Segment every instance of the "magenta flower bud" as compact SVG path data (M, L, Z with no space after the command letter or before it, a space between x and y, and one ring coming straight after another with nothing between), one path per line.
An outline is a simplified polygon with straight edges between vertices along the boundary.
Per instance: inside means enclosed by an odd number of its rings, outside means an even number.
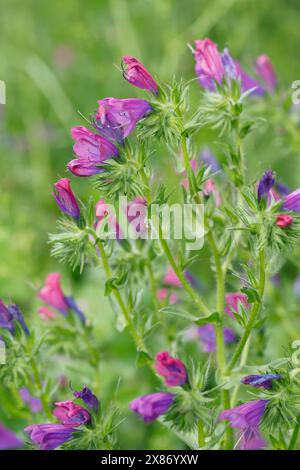
M251 307L250 306L247 301L247 296L244 294L240 292L231 292L225 294L225 310L224 308L225 313L234 318L234 312L238 312L239 306L240 303L245 309L249 309Z
M215 91L215 82L221 83L225 72L220 53L219 53L217 45L212 41L208 38L201 40L195 40L195 52L194 54L196 63L195 67L195 71L199 82L202 87L211 91Z
M51 273L47 276L44 287L39 291L39 298L49 305L57 310L63 314L67 313L69 307L60 285L61 275L58 273Z
M276 73L275 72L274 68L270 59L267 55L263 54L258 57L257 56L256 65L256 71L257 73L265 83L267 90L271 93L273 93L276 87L277 81Z
M28 433L32 441L39 446L40 450L53 450L65 443L73 438L73 434L76 430L76 428L69 426L65 426L62 424L34 424L27 427L23 430Z
M254 400L224 411L220 415L219 420L226 420L230 421L231 427L239 430L238 437L239 448L242 450L260 450L265 444L260 434L259 425L269 400Z
M288 210L296 212L300 212L300 189L298 189L289 194L284 198L283 207L284 210Z
M149 422L153 421L162 415L166 413L172 404L173 403L174 395L165 391L156 393L145 395L137 398L130 403L130 409L134 412L140 415L145 422Z
M261 375L249 375L242 378L241 381L244 384L254 386L252 387L259 388L270 389L272 388L273 380L279 380L283 377L279 374L263 374Z
M97 398L87 386L84 386L82 390L80 391L74 391L73 396L78 399L82 399L85 404L91 409L97 412L99 407L99 402Z
M259 82L245 72L241 65L238 61L235 61L236 68L238 76L241 82L242 93L243 92L245 92L249 90L254 88L254 89L251 93L251 95L261 96L264 95L265 91L263 87L261 86Z
M38 313L43 320L47 320L56 318L56 314L49 308L44 306L38 309Z
M0 423L0 450L6 450L15 449L23 446L23 444L21 440L10 430L6 428Z
M162 288L157 291L157 299L161 301L168 300L168 303L171 305L175 304L179 299L178 295L174 292L169 292L171 291L167 288Z
M272 170L267 170L264 174L260 180L258 185L257 194L258 202L260 202L262 198L268 198L269 194L275 183L275 181L274 174Z
M197 334L200 340L203 352L211 353L209 352L215 352L216 348L216 340L214 328L212 324L204 324L196 328ZM228 344L236 341L236 336L234 331L231 328L225 327L223 329L224 340L226 344Z
M71 128L71 134L76 143L74 144L73 149L78 158L69 162L68 169L77 176L91 176L104 170L101 167L108 159L118 155L118 150L116 146L100 135L95 134L88 129L82 126Z
M275 222L277 226L284 229L285 228L289 227L293 222L293 217L285 214L280 214L282 215L278 215Z
M19 389L19 393L21 398L26 405L28 405L32 413L37 413L41 411L43 409L41 401L39 398L31 396L31 395L28 389L24 387L23 387Z
M88 411L84 408L80 406L69 400L69 401L60 402L56 402L55 405L56 406L52 414L59 419L63 425L70 426L74 426L74 427L86 424L91 421L91 417Z
M59 180L54 184L55 191L53 195L58 206L62 212L78 220L80 216L80 210L77 202L70 185L70 180L67 178L63 178Z
M14 322L17 322L23 329L26 334L29 335L29 331L21 312L16 304L11 304L6 306L0 298L0 328L8 329L10 333L14 334L15 328Z
M154 367L157 373L165 379L165 384L170 387L175 386L179 386L183 385L188 381L188 377L187 372L185 366L181 360L170 356L168 352L160 352L156 354Z
M105 98L105 99L98 101L98 109L96 113L95 127L96 127L99 134L108 139L117 141L118 142L122 142L135 128L139 120L140 120L152 110L151 106L146 100L138 99L125 99Z
M123 77L130 83L138 88L146 90L156 94L158 93L158 85L154 79L148 71L143 64L133 57L127 55L122 58Z

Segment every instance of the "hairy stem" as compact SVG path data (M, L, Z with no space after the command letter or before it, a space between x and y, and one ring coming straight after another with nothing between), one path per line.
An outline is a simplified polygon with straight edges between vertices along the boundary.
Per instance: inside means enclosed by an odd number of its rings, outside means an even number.
M40 398L44 412L48 419L52 421L53 417L50 408L47 396L45 394L43 388L42 380L41 380L39 371L36 363L34 359L32 358L31 357L30 363L34 379L34 380L39 391L40 397Z

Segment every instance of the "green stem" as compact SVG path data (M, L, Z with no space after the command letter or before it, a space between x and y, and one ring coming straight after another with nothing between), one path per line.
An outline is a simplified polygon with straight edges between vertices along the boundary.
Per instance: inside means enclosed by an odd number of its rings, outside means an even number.
M260 303L255 303L252 308L250 314L248 322L245 329L244 333L236 350L234 354L225 371L225 375L230 375L233 368L239 359L242 353L255 323L258 314L260 310L262 298L264 293L265 285L265 252L262 250L259 255L259 261L260 265L259 272L260 272L259 277L259 286L258 291L260 299Z
M133 321L118 290L113 290L113 294L116 300L125 319L128 328L132 336L139 351L148 352L142 338L140 336L136 330ZM102 241L98 239L97 241L97 245L99 249L106 277L109 280L112 276L112 272L111 272L107 257Z
M199 418L197 427L198 431L198 444L199 448L200 448L204 447L205 443L205 436L204 432L203 423L201 419L200 420Z
M293 432L288 448L288 450L293 450L295 446L297 443L299 433L300 425L298 421L297 419L297 421L294 428Z
M43 385L41 380L39 371L36 363L33 357L30 361L30 363L34 379L38 389L39 390L40 398L43 408L44 412L48 419L52 421L53 417L49 406L49 401L43 390Z

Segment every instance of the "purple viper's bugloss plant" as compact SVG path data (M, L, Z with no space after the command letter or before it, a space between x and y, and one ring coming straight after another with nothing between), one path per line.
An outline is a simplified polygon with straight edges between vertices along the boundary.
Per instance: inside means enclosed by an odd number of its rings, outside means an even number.
M268 92L273 93L276 87L277 81L277 79L275 71L272 63L270 59L266 54L261 54L263 55L258 56L256 60L256 71L257 73L264 82L266 88Z
M186 368L184 364L180 359L170 356L168 352L164 351L156 354L155 360L154 367L157 373L165 379L165 384L170 387L175 386L181 386L187 383L188 379Z
M247 295L241 292L237 291L238 292L229 292L225 294L225 313L229 315L230 317L234 318L234 312L238 312L239 307L240 303L245 309L249 309L249 305L247 301Z
M70 181L68 178L62 178L54 184L54 191L53 195L56 202L61 211L66 214L76 219L80 219L80 209L77 202L76 198L71 188Z
M19 389L19 394L22 400L30 409L32 413L37 413L41 411L42 411L43 407L41 401L38 397L34 397L30 394L29 390L25 387L23 387Z
M81 399L90 409L95 411L96 413L98 410L99 406L99 402L97 398L87 386L84 386L81 391L74 391L73 394L76 399Z
M6 306L0 298L0 328L7 329L10 333L14 334L15 330L15 326L14 322L17 322L22 328L27 335L30 333L26 324L22 313L16 304L10 304Z
M247 92L252 89L251 94L251 95L256 96L261 96L265 94L265 90L264 89L261 85L256 79L252 77L246 72L238 61L235 61L236 68L237 72L237 74L241 83L242 92Z
M90 422L91 417L88 411L84 408L76 404L72 400L61 402L56 402L54 412L53 410L53 415L58 418L60 422L64 425L69 426L78 426L86 424Z
M99 134L108 139L121 143L135 128L139 120L151 112L152 109L150 104L146 100L134 98L126 99L106 98L98 101L98 109L95 116L95 126Z
M238 439L237 446L242 450L252 450L261 449L265 444L260 434L259 425L263 416L269 401L267 400L254 400L224 411L220 415L220 420L226 420L230 421L231 427L238 430Z
M285 196L285 197L283 201L283 209L286 210L297 212L300 212L300 188Z
M75 175L85 177L94 175L103 171L101 167L107 160L118 155L118 150L116 146L108 140L100 135L94 133L83 126L78 126L71 129L71 134L75 142L73 149L77 157L77 158L69 162L68 169Z
M128 55L122 56L122 61L123 77L131 84L137 87L151 92L157 95L158 91L158 86L156 82L152 76L143 64L135 58Z
M206 89L210 91L214 91L216 87L216 82L220 84L222 81L225 72L221 56L219 52L216 44L208 38L203 39L195 41L195 48L194 55L196 63L195 68L196 75L201 86Z
M0 423L0 450L7 450L19 448L23 446L23 442L18 437L15 433L5 427Z
M269 194L275 183L275 179L274 174L272 170L267 170L264 174L260 180L258 184L257 193L258 202L260 202L263 198L266 199L268 198Z
M66 442L70 441L73 437L73 434L76 430L76 428L69 426L65 426L62 424L34 424L27 427L23 430L29 434L31 440L38 446L40 450L53 450L57 448Z
M250 385L256 388L258 388L271 389L273 384L273 380L278 380L282 379L282 375L278 374L262 374L260 375L249 375L242 378L241 381L243 384Z
M130 409L134 412L140 415L145 422L150 422L156 420L160 416L166 413L172 404L173 403L174 395L168 392L156 392L158 393L148 394L137 398L130 403Z
M214 327L212 324L207 323L196 328L197 339L198 337L201 343L202 351L208 353L215 352L216 348L216 339ZM232 329L228 327L224 327L223 330L224 341L227 345L236 341L236 334Z

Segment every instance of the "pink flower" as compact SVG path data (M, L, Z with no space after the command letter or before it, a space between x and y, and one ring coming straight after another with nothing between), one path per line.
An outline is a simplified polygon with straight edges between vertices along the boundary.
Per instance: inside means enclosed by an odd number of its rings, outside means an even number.
M158 92L158 85L154 79L148 71L143 64L133 57L127 55L122 58L123 75L126 80L133 85L141 89L147 90L155 94L159 93Z
M91 419L89 412L84 408L76 404L72 401L68 400L63 402L56 402L55 405L56 406L53 412L53 415L58 418L61 423L66 426L79 426L88 423Z
M158 300L162 301L167 299L169 300L169 304L171 305L175 304L178 300L179 299L178 295L174 292L169 292L171 291L167 288L162 288L158 290L157 295Z
M264 82L267 89L270 93L274 92L275 88L276 88L277 80L276 74L274 68L270 59L267 55L263 54L259 56L258 55L256 62L256 70L257 74L261 77Z
M158 374L165 378L165 384L168 386L179 386L183 385L187 382L188 378L187 373L185 366L181 360L170 356L168 352L158 352L156 356L154 367Z
M105 138L121 142L134 130L139 120L140 120L152 110L151 105L145 100L133 98L131 99L126 99L106 98L98 101L98 109L96 113L96 117L95 126L100 134Z
M167 271L164 278L164 284L177 288L181 288L182 287L182 283L181 282L178 278L173 268L169 267L167 270Z
M212 179L208 179L205 183L203 189L204 194L207 196L210 194L213 194L215 198L216 205L218 208L221 204L221 198L220 193L217 189L215 183Z
M247 309L250 307L247 301L247 296L244 294L240 292L231 292L225 294L225 302L226 300L225 313L226 313L233 318L234 318L234 312L237 312L240 304L245 308Z
M67 178L63 178L59 180L54 184L55 191L53 195L56 202L61 211L66 214L78 220L80 216L80 210L77 202L73 192L70 185L70 180Z
M196 74L198 78L200 84L205 88L211 91L215 91L215 82L221 83L225 72L222 62L222 59L217 46L214 42L207 38L202 40L195 40L195 52L194 54L196 63L195 68Z
M42 319L47 320L51 319L56 318L56 315L50 308L43 306L38 309L38 312Z
M100 135L95 134L88 129L82 126L80 126L71 128L71 134L75 142L73 149L78 158L71 161L68 165L68 169L77 176L90 176L103 171L100 167L110 158L118 155L118 148L109 141Z
M121 238L121 230L116 218L115 212L111 206L106 203L104 199L100 199L96 205L96 212L95 214L97 219L96 226L96 230L99 231L106 229L107 224L108 228L112 235L111 236L117 239ZM104 218L107 223L105 225Z
M63 293L60 285L61 275L58 273L51 273L47 276L44 287L39 291L39 296L41 300L42 300L52 307L64 314L68 311L68 304Z
M276 219L276 225L281 228L285 228L289 227L292 223L293 221L293 217L288 215L282 214L280 215L278 215Z

